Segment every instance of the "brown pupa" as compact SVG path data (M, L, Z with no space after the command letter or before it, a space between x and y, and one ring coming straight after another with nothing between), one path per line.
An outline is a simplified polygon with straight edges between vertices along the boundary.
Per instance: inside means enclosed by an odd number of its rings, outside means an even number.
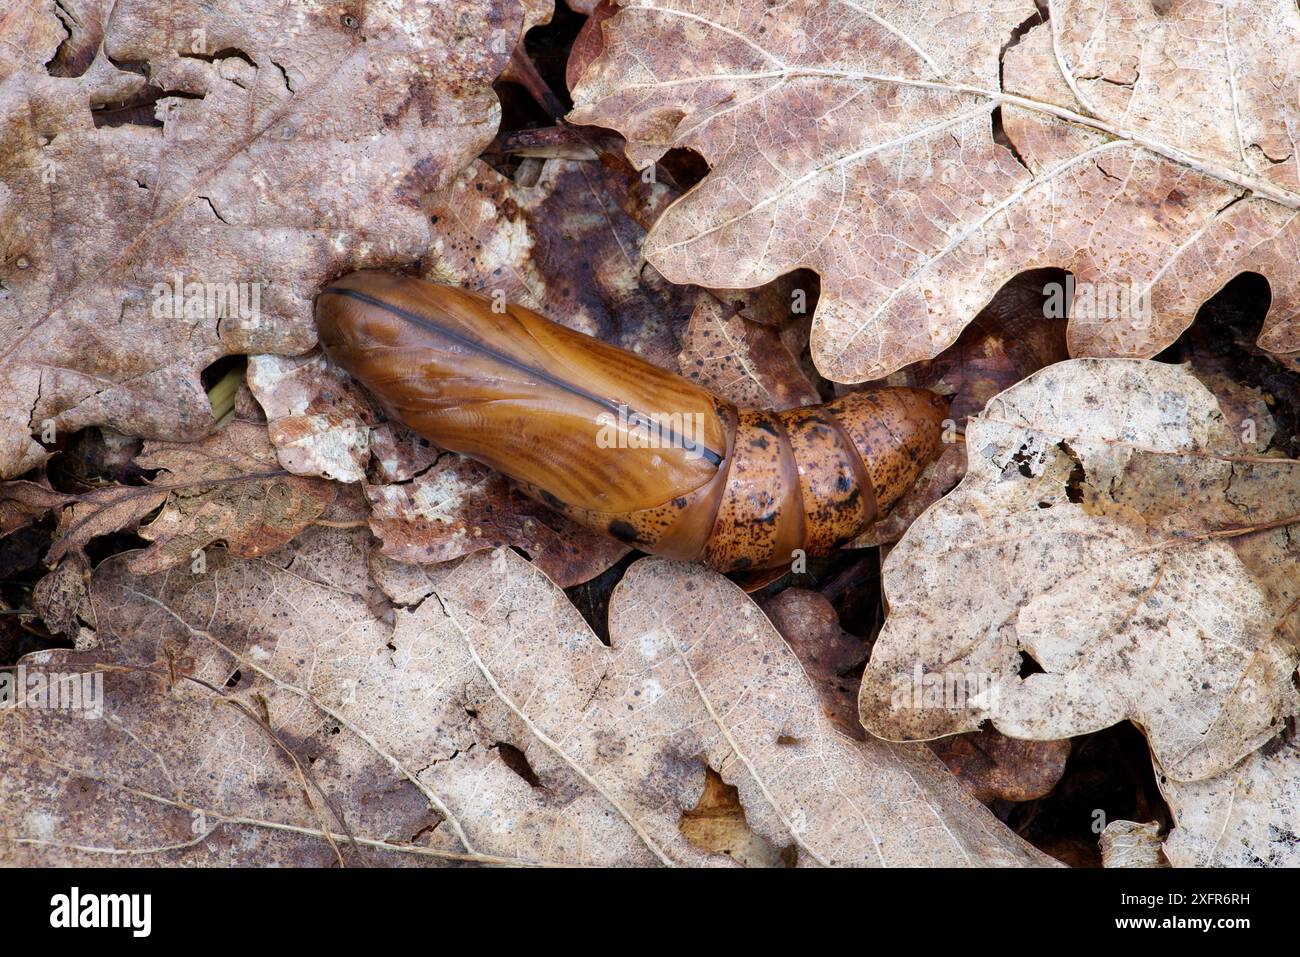
M894 505L941 448L947 402L925 390L895 387L856 392L822 405L779 412L740 410L719 397L630 353L552 322L534 311L467 291L381 271L362 271L343 277L321 291L315 309L320 341L330 357L372 392L388 414L445 449L461 453L511 477L528 493L571 519L650 553L707 564L723 572L776 570L802 555L820 557L853 538Z

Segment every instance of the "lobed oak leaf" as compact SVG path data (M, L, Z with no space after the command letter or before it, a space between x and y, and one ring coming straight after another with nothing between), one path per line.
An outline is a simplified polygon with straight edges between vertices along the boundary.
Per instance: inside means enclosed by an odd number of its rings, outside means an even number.
M689 566L645 559L630 570L611 604L611 647L602 646L565 598L535 567L506 549L466 558L414 610L398 609L394 627L373 617L358 596L292 574L270 562L214 554L206 575L132 575L121 555L96 568L94 590L103 646L90 652L50 651L23 659L30 673L101 676L103 720L88 721L74 709L9 709L0 719L0 839L11 864L414 864L733 865L741 847L752 864L1050 864L962 791L924 748L852 741L833 731L796 659L755 606L721 576Z
M251 5L233 0L85 0L74 17L53 0L41 0L0 18L0 476L12 478L43 462L46 453L31 435L73 432L97 423L144 438L196 440L215 425L198 374L221 356L245 353L296 354L315 343L310 300L323 282L359 266L412 262L428 245L425 197L448 183L491 140L501 110L492 87L526 25L542 18L549 4L496 0L451 4L372 5L355 14L315 0Z
M1300 518L1300 462L1248 454L1208 390L1185 368L1146 361L1080 359L1052 365L991 400L966 430L970 469L960 485L913 524L885 562L884 581L891 609L864 676L859 707L867 729L888 739L926 739L973 730L986 720L1010 736L1044 741L1087 733L1129 718L1146 734L1153 756L1170 780L1196 781L1224 772L1276 734L1278 723L1300 710L1293 679L1300 650L1294 612L1300 605L1299 557L1291 531ZM1022 654L1036 661L1043 671L1021 679Z
M1061 0L1047 5L1045 22L1033 0L996 4L956 0L887 3L764 2L760 0L630 0L601 26L600 54L580 73L571 121L616 129L627 138L627 157L642 168L675 147L695 150L712 166L707 178L663 213L647 239L646 256L670 281L714 287L754 287L801 266L818 272L822 290L810 339L814 361L824 376L845 383L875 379L944 350L1005 282L1022 271L1049 266L1072 272L1071 355L1150 357L1174 341L1205 300L1243 270L1265 275L1274 298L1258 344L1283 356L1300 352L1300 196L1294 135L1300 62L1300 14L1289 0L1226 9L1196 2L1167 5Z

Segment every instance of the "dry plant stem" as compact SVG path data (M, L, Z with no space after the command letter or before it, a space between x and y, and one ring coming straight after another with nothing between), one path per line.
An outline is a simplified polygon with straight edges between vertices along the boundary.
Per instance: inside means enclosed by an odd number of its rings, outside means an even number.
M525 88L532 98L557 122L561 122L567 111L562 102L541 76L526 51L523 41L521 39L514 49L510 62L502 76L503 79L514 82Z
M580 127L570 124L565 118L567 112L558 97L537 70L521 42L516 47L509 65L503 77L518 83L526 90L538 105L550 115L557 125L555 129L568 131L571 136L586 146L600 159L616 168L624 170L629 177L636 177L638 172L620 151L614 148L607 137L595 137Z

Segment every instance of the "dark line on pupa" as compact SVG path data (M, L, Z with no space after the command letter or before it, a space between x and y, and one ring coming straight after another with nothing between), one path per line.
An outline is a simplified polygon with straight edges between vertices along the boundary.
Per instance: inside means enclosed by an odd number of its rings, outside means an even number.
M724 457L716 451L687 440L672 429L665 430L656 422L625 405L599 396L543 370L529 365L471 339L419 314L356 290L327 287L321 291L321 295L330 293L346 296L381 309L419 327L451 340L469 349L488 356L494 360L530 375L546 383L579 396L618 416L622 409L626 420L632 424L654 430L662 437L666 437L671 445L700 456L711 465L718 466Z

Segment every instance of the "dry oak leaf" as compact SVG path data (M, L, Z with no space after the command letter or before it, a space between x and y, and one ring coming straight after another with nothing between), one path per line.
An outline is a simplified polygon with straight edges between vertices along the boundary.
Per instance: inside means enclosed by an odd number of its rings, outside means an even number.
M136 461L141 468L163 470L152 484L141 486L111 486L89 492L63 513L47 561L56 561L70 551L80 551L91 538L131 528L157 510L157 515L138 532L154 545L133 555L130 568L143 575L193 561L197 552L220 540L239 556L256 556L283 545L320 516L335 498L338 486L322 479L290 475L280 469L263 423L233 420L202 441L192 443L146 442Z
M1293 534L1300 517L1300 461L1248 455L1211 394L1186 368L1143 360L1079 359L1051 365L991 400L966 429L970 470L957 488L914 522L885 563L883 576L891 609L863 678L860 706L863 723L874 733L892 740L928 739L977 729L986 718L1009 736L1044 741L1088 733L1129 718L1143 731L1164 774L1180 782L1211 777L1229 768L1277 733L1277 723L1300 710L1300 698L1292 681L1300 648L1300 547ZM1020 679L1022 653L1036 661L1044 671Z
M1159 824L1155 822L1140 823L1129 821L1114 821L1106 825L1100 837L1100 844L1104 868L1149 868L1170 866L1162 856L1162 846Z
M786 345L779 330L751 319L742 311L736 311L705 291L698 298L683 339L683 347L676 363L681 374L742 408L784 410L821 402L820 395L799 366L797 358Z
M525 8L516 0L379 4L351 13L323 0L279 0L251 5L241 0L24 0L0 18L0 475L13 477L39 464L47 454L31 436L51 425L63 434L101 423L127 435L188 440L200 438L214 426L199 373L220 356L244 353L300 354L315 343L310 300L322 282L358 266L413 261L428 245L425 196L447 184L492 138L501 112L492 85L525 27Z
M1157 780L1176 823L1163 844L1164 855L1174 867L1300 867L1300 749L1291 726L1284 734L1237 765L1212 779L1179 783L1159 774Z
M614 597L613 646L602 646L566 598L533 566L504 548L465 559L417 609L397 611L395 628L371 616L357 596L295 576L269 562L214 555L206 574L134 576L121 555L96 569L95 601L103 647L92 653L50 652L24 659L30 670L103 670L103 721L51 708L0 711L0 843L7 864L46 864L491 863L621 865L734 863L724 855L704 852L682 833L683 814L700 806L709 767L736 789L753 834L803 863L1050 864L963 793L928 752L918 747L854 742L831 731L796 660L756 608L721 575L651 559L634 566Z
M444 562L475 552L503 545L519 546L559 587L569 587L599 575L629 551L627 545L578 525L525 495L504 476L468 458L447 452L431 467L407 482L363 486L371 507L370 528L381 541L383 554L399 561L420 564Z
M1051 0L1044 23L1033 0L989 4L975 0L892 2L725 0L631 0L603 25L602 51L575 85L572 121L617 129L628 139L628 158L643 168L674 146L694 149L711 165L709 176L662 214L647 239L646 256L670 281L714 287L757 286L798 267L814 269L822 279L811 341L814 362L826 377L842 382L870 381L943 351L1010 277L1038 266L1068 269L1089 292L1132 294L1151 309L1084 309L1079 295L1068 335L1072 355L1150 357L1174 341L1205 300L1241 271L1258 271L1270 281L1274 298L1258 344L1278 354L1300 351L1300 161L1294 144L1300 118L1300 12L1291 0L1168 4Z

